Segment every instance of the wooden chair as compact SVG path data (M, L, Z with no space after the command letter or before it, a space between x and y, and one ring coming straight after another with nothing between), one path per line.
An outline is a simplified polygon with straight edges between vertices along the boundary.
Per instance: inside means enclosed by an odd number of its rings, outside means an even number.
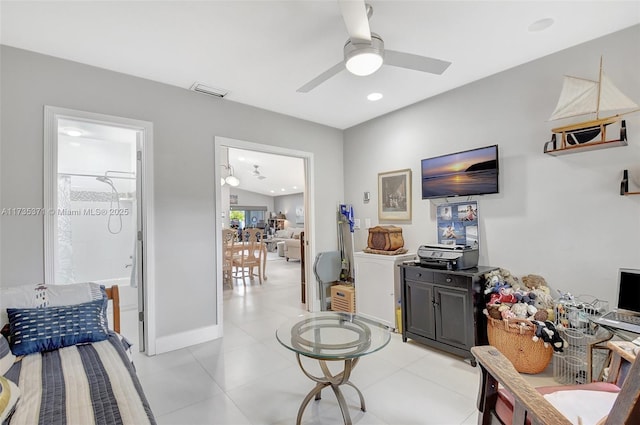
M479 412L477 424L481 425L510 423L521 425L527 424L536 425L571 425L571 421L557 410L542 394L549 394L555 391L561 391L581 389L602 392L618 392L615 401L608 415L599 421L597 425L623 425L640 424L640 361L624 345L617 341L608 341L607 346L611 349L612 357L607 382L596 382L584 385L580 385L534 388L518 373L508 359L493 346L478 346L471 349L481 369L481 379L477 402ZM510 414L512 419L507 419Z
M237 232L235 229L223 229L222 235L223 255L223 283L233 287L233 283L232 276L233 266L234 244L236 240Z
M243 229L241 245L239 248L234 248L236 252L233 256L232 264L235 270L234 276L239 279L238 274L240 273L243 280L248 276L252 281L254 275L253 268L258 267L258 274L260 285L263 280L262 255L265 250L264 241L264 230L256 228Z

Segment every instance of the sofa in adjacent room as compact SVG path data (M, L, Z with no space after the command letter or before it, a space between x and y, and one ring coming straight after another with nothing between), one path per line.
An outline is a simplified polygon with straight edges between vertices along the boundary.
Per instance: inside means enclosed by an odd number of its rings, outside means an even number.
M287 260L292 259L300 259L300 234L305 228L296 228L290 227L282 230L277 230L274 236L270 241L274 241L279 246L279 242L284 242L284 256Z

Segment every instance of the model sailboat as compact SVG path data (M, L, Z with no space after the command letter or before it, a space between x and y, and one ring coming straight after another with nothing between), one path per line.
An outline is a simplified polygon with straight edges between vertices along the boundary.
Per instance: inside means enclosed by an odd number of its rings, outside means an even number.
M621 120L621 116L640 110L640 106L623 94L603 72L601 58L599 77L597 81L569 76L564 77L563 87L556 107L549 120L555 120L585 115L595 115L594 119L552 129L552 141L545 143L545 152L572 147L566 145L577 145L589 142L594 145L619 142L626 145L626 130L624 120L621 125L619 140L606 140L606 134L607 126ZM625 112L605 117L600 117L600 113L604 111L625 111ZM556 146L556 134L561 134L560 147Z

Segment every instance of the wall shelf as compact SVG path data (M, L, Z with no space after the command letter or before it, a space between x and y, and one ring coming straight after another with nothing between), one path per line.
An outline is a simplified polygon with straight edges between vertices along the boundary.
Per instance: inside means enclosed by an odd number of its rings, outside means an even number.
M623 170L623 178L620 185L620 195L623 196L640 195L640 191L629 191L629 181L628 170L624 169L626 170Z
M605 140L606 133L605 124L600 127L601 140L577 144L568 145L566 141L568 139L567 132L562 133L562 140L558 141L555 132L552 136L551 140L545 143L544 148L544 153L553 156L596 150L614 147L627 146L627 136L625 120L621 120L620 134L619 139L613 140ZM559 144L560 147L556 148Z
M552 156L556 156L573 153L609 148L614 147L627 146L627 140L616 140L601 142L589 142L584 144L574 145L570 145L564 148L552 149L548 149L549 145L551 147L554 140L546 143L544 149L544 153Z

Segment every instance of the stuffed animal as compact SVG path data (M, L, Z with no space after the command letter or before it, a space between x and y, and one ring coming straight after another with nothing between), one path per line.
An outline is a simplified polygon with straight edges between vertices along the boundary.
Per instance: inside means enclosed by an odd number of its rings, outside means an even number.
M519 302L530 305L534 305L535 294L532 298L532 294L529 292L524 291L520 289L513 293L514 294Z
M519 286L519 282L517 278L518 277L513 276L510 271L502 268L500 270L499 268L499 273L503 278L504 282L508 284L512 287L515 288Z
M520 286L518 281L508 270L504 269L496 269L484 275L486 283L485 294L498 293L502 287L511 287L515 288Z
M547 285L545 279L541 276L532 274L528 274L530 275L523 276L521 280L525 286L531 290L542 287L546 287Z
M549 315L547 311L548 310L538 310L534 315L534 320L539 321L545 322L546 321L549 319Z
M504 303L508 303L512 304L517 302L516 296L512 294L502 293L495 293L491 295L490 300L488 304Z
M499 274L496 269L492 272L485 274L486 288L484 292L486 295L494 293L498 293L504 287L508 286L507 284Z
M554 306L554 301L552 297L546 292L539 288L530 291L529 295L533 300L533 304L538 310L545 309L552 309Z
M515 317L520 318L526 318L528 317L527 310L527 305L522 303L516 303L512 305L511 310Z
M500 304L487 304L487 308L483 311L486 315L494 319L498 319L499 320L502 318L499 310Z
M507 307L503 310L499 310L501 313L502 318L506 320L516 317L509 307L505 306L503 307Z
M544 342L544 346L548 347L550 344L555 352L563 352L563 348L567 346L567 342L562 339L559 333L554 326L552 322L548 321L533 321L536 327L535 335L532 337L533 341L537 341L540 339Z

